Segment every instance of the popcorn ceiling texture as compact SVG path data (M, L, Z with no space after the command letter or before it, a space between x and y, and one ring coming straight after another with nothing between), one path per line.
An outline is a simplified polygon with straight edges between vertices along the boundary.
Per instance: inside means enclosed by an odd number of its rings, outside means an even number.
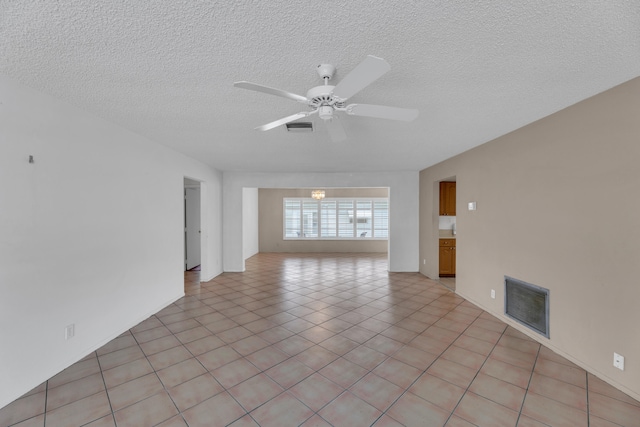
M640 75L640 3L628 0L588 0L580 2L528 1L383 1L373 0L294 2L289 0L253 1L178 1L0 0L0 73L223 170L270 171L340 171L419 170L513 130L577 102ZM340 144L332 143L318 118L314 134L289 134L282 128L260 133L252 128L306 109L303 105L285 99L232 87L233 81L246 80L304 95L308 89L321 84L314 67L326 61L337 66L334 85L369 53L387 59L392 70L349 101L420 109L418 120L409 123L340 116L350 139Z

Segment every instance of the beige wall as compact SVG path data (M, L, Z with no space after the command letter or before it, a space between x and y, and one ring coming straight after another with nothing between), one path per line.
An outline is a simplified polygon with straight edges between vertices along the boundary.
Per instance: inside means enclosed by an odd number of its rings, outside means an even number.
M640 77L495 140L422 171L420 177L420 272L430 277L438 277L438 206L437 181L454 176L457 180L457 275L456 292L636 398L640 397L640 187ZM504 274L550 289L550 341L505 319L503 315L503 280ZM612 368L613 351L626 356L625 372ZM477 211L466 210L469 201L477 201ZM497 299L490 299L490 289L497 290Z
M311 189L259 189L259 252L376 252L383 253L387 252L388 240L319 240L315 241L283 240L283 197L310 197ZM325 189L326 198L339 197L388 197L388 188L351 188L347 189Z

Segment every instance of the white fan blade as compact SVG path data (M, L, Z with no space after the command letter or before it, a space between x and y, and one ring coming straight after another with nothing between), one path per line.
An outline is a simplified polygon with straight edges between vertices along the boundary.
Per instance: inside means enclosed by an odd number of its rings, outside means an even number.
M419 111L415 109L409 109L386 106L363 104L351 104L346 107L346 112L350 115L371 117L394 120L407 121L412 121L418 116Z
M305 112L301 112L275 121L255 128L257 130L266 131L287 123L294 121L303 117L306 117L310 114Z
M349 98L379 78L390 70L390 65L384 59L369 55L357 66L338 83L334 89L333 94L340 99L345 100Z
M328 132L333 142L340 142L346 140L347 136L341 123L335 114L332 119L325 121Z
M307 98L303 96L277 89L245 81L234 82L234 87L242 88L270 94L291 99L298 102L307 103Z

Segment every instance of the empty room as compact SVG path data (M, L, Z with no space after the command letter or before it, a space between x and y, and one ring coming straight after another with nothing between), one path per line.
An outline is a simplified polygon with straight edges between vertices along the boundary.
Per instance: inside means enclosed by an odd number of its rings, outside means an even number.
M399 426L570 426L640 426L640 285L640 200L635 196L640 182L640 4L622 0L572 2L392 2L355 0L350 2L229 1L92 2L88 0L0 1L0 427Z

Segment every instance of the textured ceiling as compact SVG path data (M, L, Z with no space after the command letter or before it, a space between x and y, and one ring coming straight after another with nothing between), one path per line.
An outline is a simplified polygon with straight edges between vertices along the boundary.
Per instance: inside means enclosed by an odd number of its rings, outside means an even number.
M158 1L32 0L0 0L0 73L223 170L258 171L378 171L419 170L527 124L595 94L640 75L640 3L635 0L533 1L388 1L370 0L295 2L288 0L253 1L175 0ZM384 58L391 64L391 70L349 101L420 109L419 118L409 123L350 116L341 118L349 139L334 144L320 122L315 133L288 133L281 127L265 132L254 131L255 127L306 109L303 105L287 99L232 87L234 81L245 80L301 94L321 83L314 68L321 62L337 66L334 84L369 54Z

